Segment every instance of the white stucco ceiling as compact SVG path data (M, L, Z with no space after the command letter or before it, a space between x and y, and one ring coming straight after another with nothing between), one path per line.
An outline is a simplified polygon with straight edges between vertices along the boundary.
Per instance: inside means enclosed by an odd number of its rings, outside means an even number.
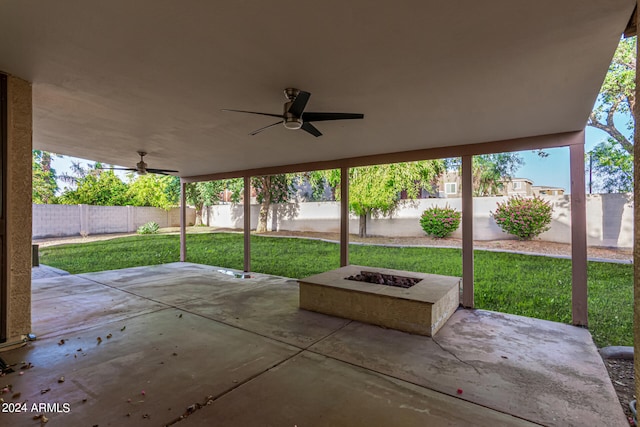
M120 165L133 166L138 159L136 150L147 150L149 167L176 169L186 176L435 147L475 143L583 129L618 41L636 2L632 0L486 0L373 2L364 0L285 1L281 0L188 1L152 0L90 2L85 0L7 0L0 3L0 70L33 81L34 121L34 147ZM219 111L225 108L281 113L285 99L281 90L292 86L313 93L306 110L365 113L364 120L316 123L324 135L319 138L278 126L252 137L247 133L277 120L271 118Z

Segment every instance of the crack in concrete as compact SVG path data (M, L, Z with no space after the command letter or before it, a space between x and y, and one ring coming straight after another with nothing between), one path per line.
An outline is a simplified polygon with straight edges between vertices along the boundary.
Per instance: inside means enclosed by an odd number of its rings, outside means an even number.
M437 342L435 338L431 337L433 342L442 350L447 353L454 357L455 359L464 364L474 369L478 375L482 375L478 368L473 365L470 363L459 358L455 353L448 349L444 347L438 342Z

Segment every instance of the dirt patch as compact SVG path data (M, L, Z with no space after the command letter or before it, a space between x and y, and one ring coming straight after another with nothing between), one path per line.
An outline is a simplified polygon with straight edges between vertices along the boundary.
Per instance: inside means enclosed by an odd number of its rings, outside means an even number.
M634 364L633 360L615 359L609 359L604 361L606 367L619 400L627 418L632 420L632 414L628 404L635 399L634 370ZM631 421L629 425L634 425Z

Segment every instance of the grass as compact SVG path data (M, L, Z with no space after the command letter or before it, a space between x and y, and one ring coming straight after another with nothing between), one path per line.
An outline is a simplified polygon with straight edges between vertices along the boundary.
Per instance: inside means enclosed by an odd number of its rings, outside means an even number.
M475 251L475 303L478 308L567 323L571 323L571 260L525 255L484 251ZM179 261L179 237L175 235L145 235L88 243L48 247L40 249L40 262L75 274ZM588 266L589 316L590 330L597 345L633 345L633 265L590 262ZM338 244L306 239L251 236L251 265L253 271L294 278L299 278L337 268L339 264L339 248ZM350 245L350 262L354 264L456 276L462 276L461 249ZM243 269L243 235L234 233L187 234L188 261L192 262L236 269Z

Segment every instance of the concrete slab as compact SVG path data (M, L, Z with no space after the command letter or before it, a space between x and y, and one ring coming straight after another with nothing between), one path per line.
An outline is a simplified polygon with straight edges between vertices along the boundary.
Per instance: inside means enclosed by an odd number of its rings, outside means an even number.
M298 283L294 280L285 280L281 278L273 281L273 275L270 281L262 277L245 280L244 284L249 284L251 280L258 281L253 287L246 287L240 292L230 292L213 299L201 299L177 305L179 308L250 331L282 341L301 348L305 348L348 324L349 320L303 310L298 307Z
M0 414L0 425L31 426L39 423L32 418L42 412L31 410L33 403L59 404L62 411L64 403L69 405L70 413L48 411L49 426L119 426L166 425L181 416L191 404L202 402L208 396L216 397L248 381L268 369L299 352L296 348L194 315L173 309L166 309L161 311L127 319L121 323L109 323L75 333L65 334L66 343L60 346L58 338L35 341L20 349L3 353L2 357L9 363L30 362L35 367L25 370L22 376L14 373L2 378L3 383L12 383L12 393L1 396L8 402L26 402L27 413ZM99 336L103 339L99 345L95 339ZM13 393L20 393L19 397L11 398ZM58 382L63 375L64 382Z
M32 267L32 280L69 275L70 274L66 271L52 267L42 264L38 266Z
M236 426L262 425L269 426L348 426L352 427L391 426L415 427L432 426L532 426L532 423L402 381L312 353L304 352L198 410L181 423L181 427Z
M457 311L434 339L418 336L299 310L296 281L262 274L246 280L216 273L216 268L185 263L165 265L34 281L34 330L40 338L21 349L1 353L7 362L31 362L36 367L0 378L0 385L13 384L13 391L0 396L8 402L71 404L72 415L47 411L54 425L163 425L175 421L190 405L233 398L220 408L228 426L239 420L246 424L283 425L279 421L308 420L304 425L353 424L381 425L378 420L398 425L382 413L387 411L403 423L404 411L416 413L406 418L407 424L437 418L431 425L478 424L457 411L460 405L486 415L496 425L510 424L513 418L501 419L504 414L548 425L627 425L603 364L588 331L562 324L481 311ZM34 412L7 417L0 413L0 425L34 425ZM297 371L286 361L306 348L304 364ZM203 408L183 422L196 422ZM309 356L306 352L323 354L333 360ZM176 310L168 305L182 305L185 310ZM249 401L251 412L241 413Z
M189 263L171 263L151 266L135 267L123 269L81 274L79 276L118 288L122 286L127 286L139 283L151 283L157 280L163 276L168 277L179 277L177 276L193 273L203 273L211 270L212 267Z
M501 412L510 413L543 425L572 426L596 425L623 426L627 424L602 361L587 330L558 323L478 310L461 310L456 312L435 339L380 328L354 322L316 345L312 346L310 350L454 396L458 389L462 390L461 398Z
M71 275L65 276L58 276L41 279L32 280L32 301L38 301L44 299L50 299L63 296L72 295L78 293L95 291L96 287L96 283L79 276Z
M37 298L32 301L32 312L33 332L40 338L57 335L88 328L108 322L116 321L166 308L166 305L158 303L102 285L76 277L70 280L71 286L67 291L63 283L51 290L52 298L47 298L43 296L47 291L38 294ZM46 289L52 286L36 283ZM79 292L74 291L81 288Z

